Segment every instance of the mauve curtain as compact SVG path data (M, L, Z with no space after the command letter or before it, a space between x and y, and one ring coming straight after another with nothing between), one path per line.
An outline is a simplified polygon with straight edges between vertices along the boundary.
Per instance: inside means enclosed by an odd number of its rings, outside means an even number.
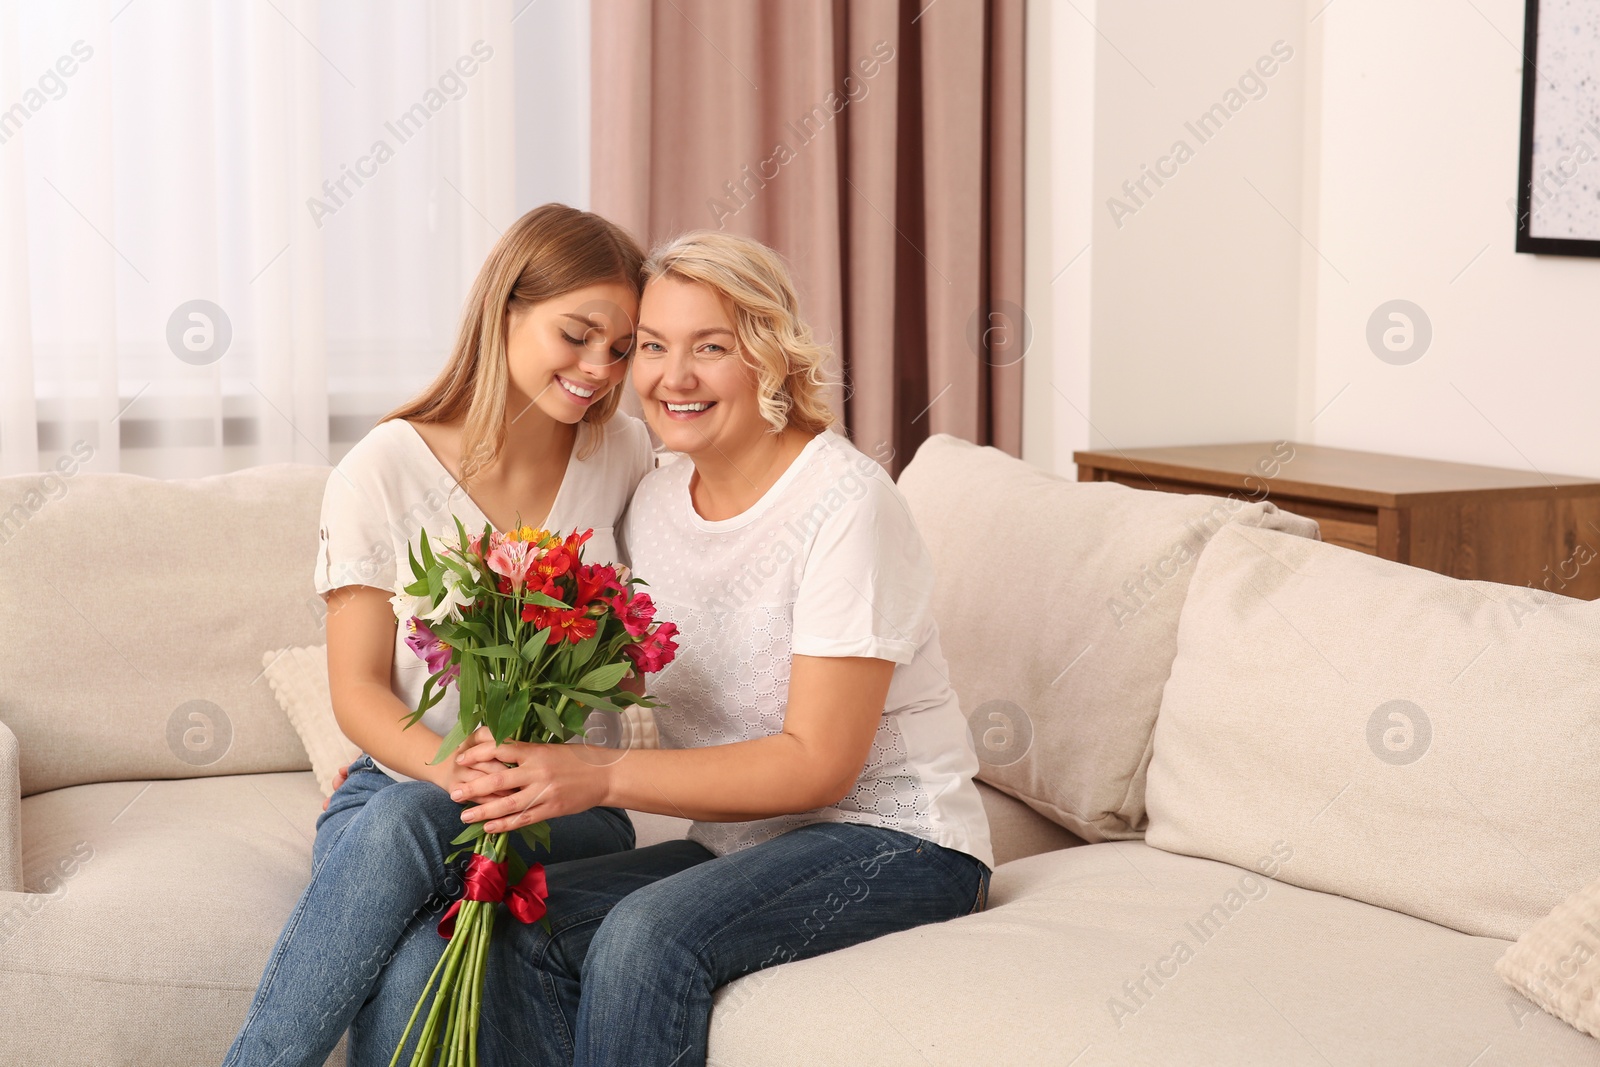
M756 237L783 252L796 273L805 313L820 337L833 340L846 386L835 399L858 446L897 472L930 433L947 433L1018 454L1021 442L1023 235L1023 0L783 0L592 0L592 207L652 243L689 229L722 228Z

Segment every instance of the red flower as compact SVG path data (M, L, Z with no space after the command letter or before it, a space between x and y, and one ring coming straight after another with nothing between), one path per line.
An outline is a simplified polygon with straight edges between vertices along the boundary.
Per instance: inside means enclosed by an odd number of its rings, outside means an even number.
M663 622L638 643L625 645L624 650L642 674L660 671L674 659L678 644L673 640L678 628L674 622Z
M556 578L566 574L573 569L573 563L576 557L563 546L556 545L546 550L534 561L529 576L529 584L536 584L547 587Z
M597 598L604 597L610 592L621 589L617 574L614 568L608 565L581 565L576 576L576 593L574 608L584 609Z
M643 636L651 625L656 609L651 599L647 594L641 593L630 597L626 591L622 591L608 600L630 636L637 637Z
M582 611L578 609L563 611L552 609L553 619L550 624L551 630L547 644L559 644L563 639L574 644L594 636L598 627L597 620L586 617Z

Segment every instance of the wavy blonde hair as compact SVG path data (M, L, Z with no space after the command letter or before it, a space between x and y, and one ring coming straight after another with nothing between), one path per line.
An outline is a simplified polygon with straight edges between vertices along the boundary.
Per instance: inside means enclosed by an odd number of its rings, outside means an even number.
M699 230L681 235L654 249L642 268L645 284L665 276L705 284L733 305L738 352L757 377L759 411L776 434L789 425L818 434L838 421L827 401L827 392L835 383L826 374L832 348L814 341L810 329L800 316L797 295L787 266L775 250L752 239L721 231Z
M423 423L452 422L464 416L461 444L462 482L467 482L499 458L506 440L506 402L509 379L506 343L508 313L595 284L618 281L638 293L642 290L643 251L627 232L601 216L551 202L529 211L505 231L488 255L470 291L452 354L437 378L421 394L382 417L381 422L402 418ZM588 408L582 419L599 429L613 416L623 391L618 386ZM585 443L584 454L599 446L599 432Z

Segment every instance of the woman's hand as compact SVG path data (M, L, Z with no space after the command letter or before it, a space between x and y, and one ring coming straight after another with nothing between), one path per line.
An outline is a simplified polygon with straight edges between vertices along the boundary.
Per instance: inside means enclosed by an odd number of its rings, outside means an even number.
M337 792L348 779L349 771L351 764L347 764L342 766L337 770L332 783L332 792ZM328 809L331 798L331 792L330 795L324 799L322 806L323 812Z
M483 759L462 760L462 754L469 750L490 752L494 751L493 735L486 726L480 726L458 747L453 755L440 764L430 766L430 778L448 793L454 794L456 790L487 775L505 770L504 765L489 756Z
M483 822L486 833L501 833L564 815L577 813L604 803L608 790L608 766L584 759L583 746L516 742L495 746L491 739L486 743L475 744L458 753L455 763L466 767L483 766L492 761L507 765L451 788L452 799L475 804L461 815L465 823Z

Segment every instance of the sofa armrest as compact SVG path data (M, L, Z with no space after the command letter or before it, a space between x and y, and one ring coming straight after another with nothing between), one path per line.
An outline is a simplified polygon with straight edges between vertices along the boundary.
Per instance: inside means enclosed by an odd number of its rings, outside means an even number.
M20 749L15 735L5 723L0 722L0 892L23 892L20 791Z

